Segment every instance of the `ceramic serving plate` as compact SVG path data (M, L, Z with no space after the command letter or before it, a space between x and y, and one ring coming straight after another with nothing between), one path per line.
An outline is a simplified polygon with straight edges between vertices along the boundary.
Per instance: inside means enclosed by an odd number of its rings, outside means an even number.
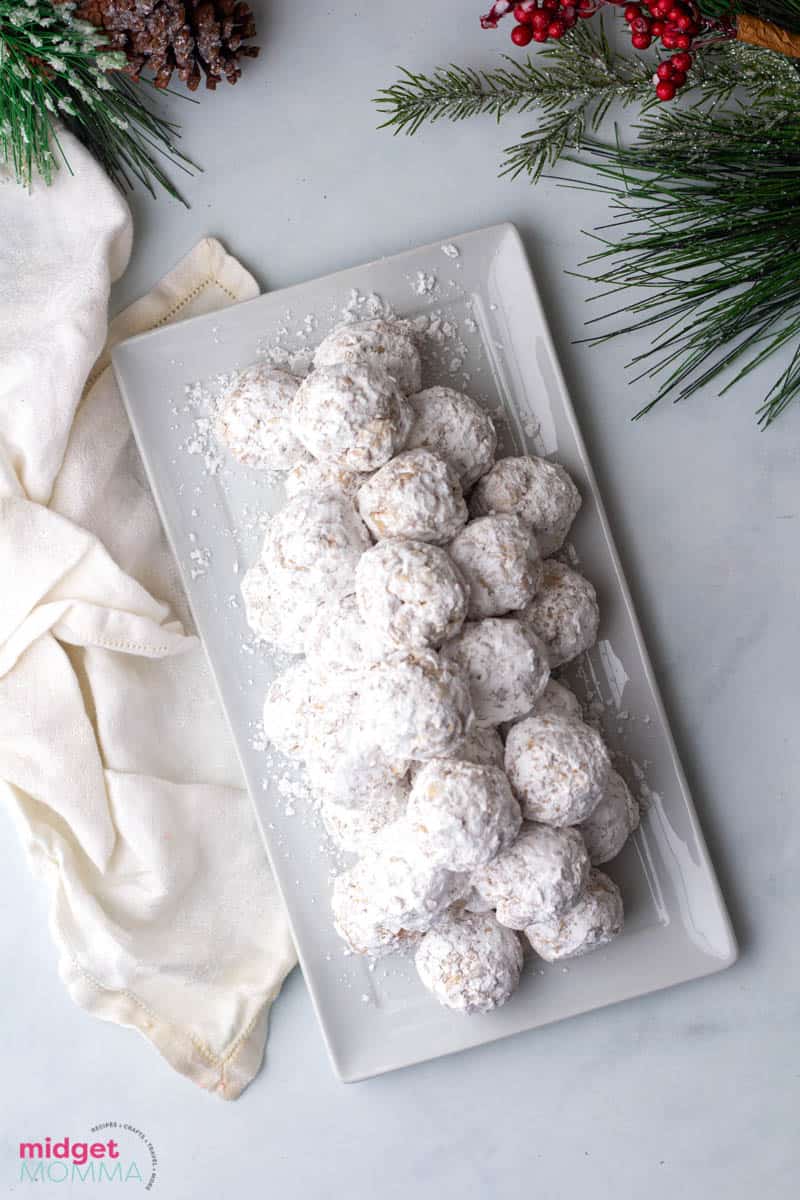
M164 327L116 346L112 358L136 437L237 745L272 867L285 901L301 962L336 1072L342 1080L353 1081L507 1036L721 970L736 960L736 944L673 741L593 473L558 364L536 287L516 228L504 223L273 293L217 313ZM367 316L386 306L428 329L425 384L444 383L467 390L500 417L504 450L553 455L571 472L585 499L566 552L598 589L602 618L598 645L564 674L601 723L618 766L644 804L642 827L608 871L622 888L626 910L625 934L607 948L562 967L547 966L531 955L519 991L505 1007L491 1014L463 1018L444 1009L422 988L409 961L392 957L374 966L345 953L331 926L328 904L332 874L340 868L286 763L266 748L261 723L263 698L270 681L287 663L251 637L238 596L240 576L257 554L264 518L285 502L281 480L238 466L214 445L207 412L214 378L248 364L260 353L284 354L295 367L344 315Z

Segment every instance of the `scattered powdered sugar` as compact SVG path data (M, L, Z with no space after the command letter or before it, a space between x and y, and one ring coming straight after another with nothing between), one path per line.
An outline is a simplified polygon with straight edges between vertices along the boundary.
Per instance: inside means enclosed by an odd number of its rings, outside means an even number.
M460 252L457 246L452 243L446 243L441 246L441 252L451 259L458 259L460 256Z
M438 284L438 280L435 272L427 272L423 270L419 270L411 279L411 284L413 292L418 296L430 296L437 290Z

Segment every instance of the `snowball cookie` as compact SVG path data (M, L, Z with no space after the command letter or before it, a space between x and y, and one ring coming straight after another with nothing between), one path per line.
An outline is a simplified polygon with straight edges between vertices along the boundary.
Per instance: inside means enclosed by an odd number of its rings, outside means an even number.
M267 527L258 562L244 576L241 586L248 623L259 637L292 653L303 652L306 629L323 600L332 595L340 595L353 590L356 565L363 551L372 544L367 531L350 501L336 491L300 494L271 519Z
M640 818L639 808L628 787L626 782L618 772L611 770L603 796L588 819L579 826L593 865L600 865L613 859L622 849L631 833L638 827Z
M400 454L374 474L360 489L358 495L358 508L365 523L376 538L408 538L442 545L450 541L466 522L467 510L457 477L443 461L425 449L415 449Z
M523 609L538 589L541 567L535 538L529 527L516 516L502 514L482 517L468 523L448 546L448 552L460 568L469 585L470 596L469 615L472 619L502 615L510 611Z
M425 542L397 539L381 541L363 554L356 569L356 596L362 617L376 635L397 645L415 647L435 646L459 632L466 616L468 591L460 572L443 549Z
M264 731L270 742L282 753L290 758L301 759L305 757L309 727L324 700L319 682L314 679L307 663L302 661L291 666L274 680L268 690L263 711Z
M416 952L415 963L421 981L443 1006L469 1015L478 1012L488 1012L506 1003L518 986L523 963L523 956L519 938L510 930L501 926L491 914L477 914L457 909L444 914L423 938Z
M578 831L570 828L557 829L537 824L526 824L513 845L472 876L472 884L480 896L495 907L498 921L514 929L524 929L536 920L563 913L577 902L586 884L590 867L587 851Z
M395 649L393 645L384 643L362 620L354 592L343 596L333 595L323 602L312 617L305 631L304 650L309 662L321 676L334 676L362 670Z
M377 835L405 815L409 793L408 784L399 783L395 785L374 790L362 805L355 807L341 803L327 795L322 801L321 814L325 828L336 845L347 852L363 855L375 847Z
M289 586L284 578L276 578L275 572L262 562L258 562L242 577L241 590L247 622L257 637L291 654L303 653L306 628L313 618L320 603L318 596L314 592L304 595L293 592L290 599L288 595Z
M561 915L537 921L526 928L525 933L532 947L541 957L550 962L578 957L606 945L622 932L624 921L623 901L617 885L602 872L592 868L585 892L573 907Z
M354 953L376 957L401 950L414 943L459 896L464 887L463 878L431 865L415 854L404 838L400 822L377 834L376 846L349 870L338 876L334 884L332 906L336 931Z
M418 392L421 385L421 361L412 329L406 322L378 318L341 325L324 339L315 353L314 366L319 367L341 364L347 365L362 364L381 369L394 378L401 391L407 395Z
M505 762L506 772L526 818L557 826L578 824L589 817L604 793L611 769L609 754L600 734L582 721L556 716L532 716L513 726L506 739Z
M416 776L408 803L407 822L421 853L433 864L458 872L469 871L485 864L514 842L522 821L519 807L504 773L498 767L484 766L457 760L437 760L428 763Z
M314 596L320 601L334 594L340 595L352 591L356 565L363 552L372 545L368 532L351 502L339 492L330 490L322 492L305 492L294 498L271 519L267 527L259 560L271 573L279 589L285 592L289 601Z
M496 728L474 724L464 739L449 757L456 760L486 766L504 768L504 744ZM421 762L412 762L410 769L410 779L414 782L418 773L424 768L425 764Z
M405 445L412 419L410 406L392 378L378 368L356 364L351 366L336 365L317 368L302 383L291 405L291 422L294 435L315 458L354 472L370 472L387 462Z
M545 688L549 675L545 648L528 628L515 618L488 618L481 621L467 622L458 636L443 646L441 652L442 659L464 672L467 679L478 724L490 726L514 720L530 710Z
M471 498L471 510L476 517L490 513L515 513L534 529L541 556L549 556L560 548L581 505L581 497L571 478L561 465L538 457L529 456L502 458L477 484Z
M350 499L354 501L359 488L370 476L365 472L353 472L329 462L323 462L314 458L303 451L304 457L295 463L288 473L284 482L287 496L290 500L303 491L322 491L331 489L340 491Z
M444 386L433 386L408 397L415 417L407 443L408 448L426 448L448 463L458 477L465 493L493 465L497 441L497 435L492 419L486 410L465 394Z
M431 650L412 652L397 652L384 662L372 666L364 675L363 711L375 744L391 759L428 759L446 757L455 752L474 723L474 716L467 682L458 670Z
M409 762L399 757L385 754L375 742L370 720L366 720L362 704L361 677L355 674L325 689L325 704L318 708L308 726L306 749L306 772L311 789L321 798L329 797L349 807L359 807L369 803L377 790L394 787L406 778Z
M573 659L596 643L599 622L599 611L595 589L588 580L568 566L554 559L548 559L543 563L539 585L536 595L526 606L521 614L522 618L544 642L548 649L550 665L554 668Z
M236 374L231 385L221 398L215 425L216 435L238 461L248 466L264 469L287 470L304 454L304 449L291 430L289 417L290 407L301 381L284 370L258 363Z

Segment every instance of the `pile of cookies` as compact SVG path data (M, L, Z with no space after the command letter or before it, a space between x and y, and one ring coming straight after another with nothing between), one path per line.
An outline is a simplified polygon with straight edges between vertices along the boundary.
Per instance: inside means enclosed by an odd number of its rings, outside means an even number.
M593 585L554 555L561 549L582 500L562 466L536 456L496 458L497 434L488 412L468 396L446 387L423 387L418 340L410 324L382 319L351 323L331 333L317 349L312 372L303 380L261 363L241 373L222 399L216 433L234 457L250 466L286 471L287 503L267 525L260 556L241 582L249 624L260 638L301 658L273 682L264 706L265 734L284 755L301 761L330 837L358 859L334 881L332 904L335 928L351 952L372 957L412 950L422 983L445 1005L462 1013L485 1012L509 1000L519 981L523 955L520 933L547 962L567 959L604 945L622 930L623 908L619 890L597 866L615 857L638 822L638 808L573 693L550 673L589 648L597 637L598 609Z

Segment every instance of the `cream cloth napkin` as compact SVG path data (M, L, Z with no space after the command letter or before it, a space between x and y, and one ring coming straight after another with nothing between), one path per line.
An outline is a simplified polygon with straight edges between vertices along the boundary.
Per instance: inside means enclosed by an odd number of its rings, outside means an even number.
M62 977L73 1000L95 1016L139 1029L177 1071L225 1098L235 1098L252 1079L262 1062L270 1006L296 959L285 915L273 883L202 648L189 632L190 618L108 362L108 346L125 336L257 295L255 280L213 240L205 240L151 292L107 327L108 288L127 263L131 246L131 218L121 197L81 145L63 135L73 174L62 168L50 189L37 182L29 195L0 170L0 789L7 797L32 866L49 887L51 924Z

